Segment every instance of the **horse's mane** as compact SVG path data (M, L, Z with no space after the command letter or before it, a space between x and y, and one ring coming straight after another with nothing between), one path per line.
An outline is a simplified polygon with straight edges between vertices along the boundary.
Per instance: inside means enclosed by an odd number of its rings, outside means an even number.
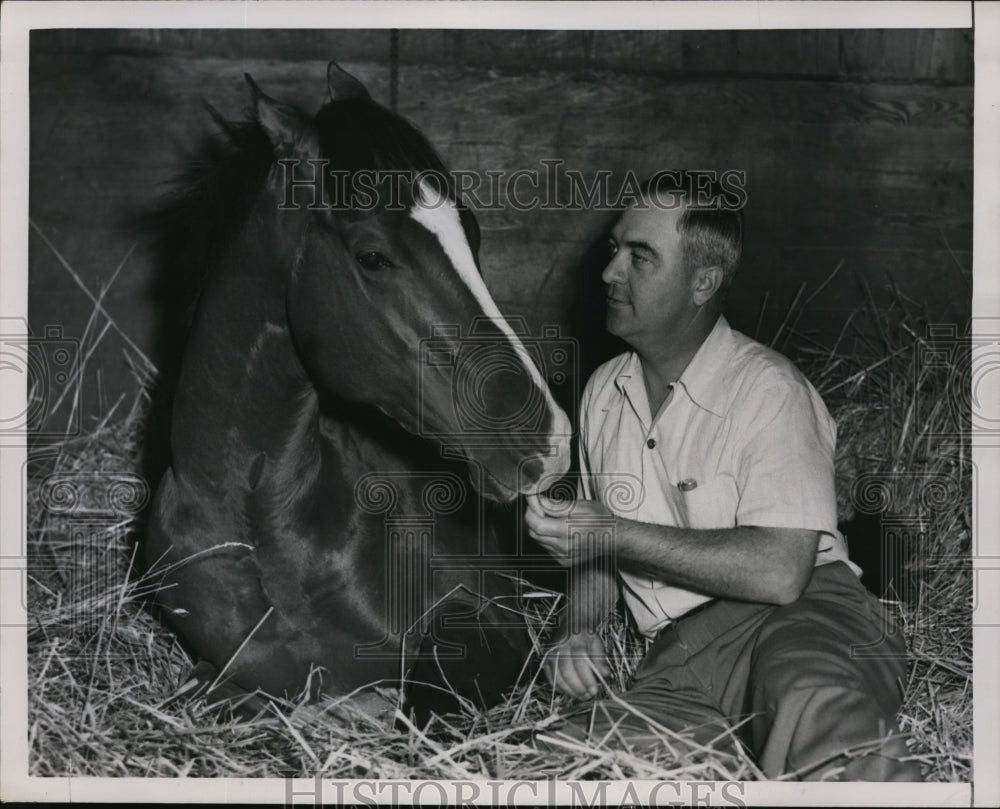
M461 219L475 256L479 254L479 229L474 215L458 198L453 176L449 173L437 152L424 135L405 119L368 99L352 98L327 104L317 115L316 122L320 135L320 152L331 161L331 168L350 171L364 169L380 172L427 172L429 180L439 186L437 190L458 204Z
M424 135L405 119L368 99L353 98L333 102L325 106L315 118L320 135L321 154L331 160L332 167L349 170L366 169L378 171L432 171L447 178L446 169L440 157ZM449 180L448 192L454 198L454 188Z
M139 215L132 225L151 241L152 253L158 265L156 298L180 314L186 326L190 319L205 276L236 229L247 217L274 159L272 147L262 127L256 122L224 122L213 110L213 116L221 131L204 135L193 153L188 156L179 174L166 184L166 190L150 208Z
M206 136L153 210L139 217L137 224L154 242L154 253L163 269L158 296L180 305L188 320L205 276L235 232L246 219L274 160L273 148L261 125L255 121L228 122L209 107L220 132ZM330 160L330 170L354 170L432 172L434 177L443 178L447 186L439 190L456 200L454 182L436 151L423 134L403 118L368 99L347 99L328 103L316 117L322 156ZM462 219L473 243L474 253L478 251L478 228L471 213L461 205Z

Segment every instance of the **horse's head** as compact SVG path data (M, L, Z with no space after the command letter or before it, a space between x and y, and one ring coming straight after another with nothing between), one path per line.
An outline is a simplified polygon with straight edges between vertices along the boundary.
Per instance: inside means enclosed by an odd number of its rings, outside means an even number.
M331 101L311 120L255 91L256 115L279 157L287 160L271 173L272 188L282 202L296 201L302 206L294 216L307 216L286 295L287 318L300 358L316 385L348 400L371 404L413 433L426 436L485 470L471 478L491 500L510 501L519 492L535 492L543 478L564 473L570 461L570 425L521 340L502 316L481 278L478 262L478 230L473 213L461 207L444 167L425 138L407 122L372 101L356 80L331 67ZM303 178L313 181L302 189Z

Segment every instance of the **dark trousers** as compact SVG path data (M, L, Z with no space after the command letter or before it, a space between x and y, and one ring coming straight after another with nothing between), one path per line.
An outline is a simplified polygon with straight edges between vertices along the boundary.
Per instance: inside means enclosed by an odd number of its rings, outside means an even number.
M907 754L894 717L900 706L907 660L904 641L877 599L866 591L847 565L838 562L817 567L803 595L793 604L781 606L722 600L680 619L659 634L636 673L633 685L617 700L603 700L572 716L559 730L574 739L609 745L676 747L679 742L672 730L694 738L689 754L708 747L716 755L732 754L737 739L752 752L762 772L770 778L789 773L809 780L828 776L839 767L848 780L917 780L920 770L914 762L899 764L898 758Z

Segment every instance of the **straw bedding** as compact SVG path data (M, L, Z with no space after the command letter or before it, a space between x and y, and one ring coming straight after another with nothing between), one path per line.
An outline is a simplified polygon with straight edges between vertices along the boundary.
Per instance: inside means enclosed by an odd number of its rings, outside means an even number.
M627 751L566 746L564 753L540 752L529 743L531 732L543 733L566 703L539 677L527 677L503 704L486 713L472 711L437 719L420 731L397 711L375 717L337 705L274 700L255 721L184 689L193 661L148 609L154 580L140 576L135 565L135 541L143 531L140 491L118 521L91 535L83 553L66 509L54 508L43 483L55 473L98 473L102 480L130 479L138 468L148 397L142 382L133 404L120 402L99 424L47 451L35 450L27 484L29 512L28 645L30 770L41 776L303 776L389 778L548 778L554 772L567 779L750 779L760 776L751 760L721 761L708 754L693 762L673 758L669 734L656 759ZM972 751L971 632L971 487L968 430L968 354L959 350L949 363L924 362L926 327L896 295L880 308L871 301L846 327L835 347L818 348L796 332L797 315L783 328L781 348L794 351L827 402L839 426L837 469L841 516L854 532L898 526L886 600L898 614L913 655L901 722L927 781L968 781ZM604 630L614 663L613 690L621 690L643 650L619 614ZM559 595L535 588L525 606L539 650L547 624L561 605ZM394 706L397 694L384 691L387 705Z

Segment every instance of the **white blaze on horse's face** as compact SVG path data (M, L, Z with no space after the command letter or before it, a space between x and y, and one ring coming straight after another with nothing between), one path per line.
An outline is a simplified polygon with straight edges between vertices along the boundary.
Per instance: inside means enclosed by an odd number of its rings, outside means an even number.
M558 477L565 473L569 465L571 426L566 415L553 399L548 386L520 340L503 317L488 291L478 270L454 201L440 193L422 178L417 189L419 199L410 212L410 217L435 236L462 281L470 290L483 312L510 341L533 382L542 393L551 421L548 453L544 460L544 473L538 480L552 483L552 476ZM539 487L535 483L527 493L531 493Z

